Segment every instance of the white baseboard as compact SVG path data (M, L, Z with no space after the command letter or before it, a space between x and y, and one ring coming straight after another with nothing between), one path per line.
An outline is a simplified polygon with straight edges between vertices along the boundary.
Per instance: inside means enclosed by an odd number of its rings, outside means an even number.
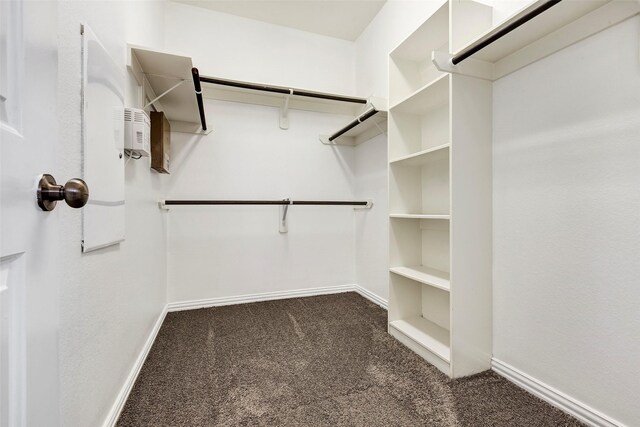
M388 301L382 298L376 294L358 285L354 285L354 291L378 305L383 309L387 310L388 306Z
M107 418L103 424L103 427L113 427L115 426L120 415L143 365L161 327L167 313L167 307L165 306L157 319L134 364L125 382L117 396L116 400L108 414Z
M202 299L169 303L166 309L171 312L228 305L240 304L264 301L285 299L312 296L350 292L356 292L375 303L386 309L386 300L357 285L344 285L312 288L295 290L270 292L226 297Z
M588 425L596 427L625 427L625 425L616 421L581 402L532 377L525 373L493 357L492 362L492 369L497 373L525 390L585 423Z

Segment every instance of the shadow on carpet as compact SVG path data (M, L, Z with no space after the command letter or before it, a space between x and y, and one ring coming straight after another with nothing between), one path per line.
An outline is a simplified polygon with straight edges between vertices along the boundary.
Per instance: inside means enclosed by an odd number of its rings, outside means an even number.
M169 313L147 358L118 422L118 426L485 426L582 426L579 422L493 373L489 372L453 381L398 342L386 332L387 312L355 293L330 295L255 303Z

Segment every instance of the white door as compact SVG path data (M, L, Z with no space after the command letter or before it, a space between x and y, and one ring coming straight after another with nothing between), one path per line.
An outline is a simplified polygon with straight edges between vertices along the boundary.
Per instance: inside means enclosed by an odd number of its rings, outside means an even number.
M59 143L57 139L57 2L17 0L10 1L0 0L0 11L0 218L0 427L43 426L59 426L58 329L58 288L64 274L56 266L63 255L57 250L60 240L59 223L62 215L80 215L79 211L72 209L62 200L54 211L41 211L36 202L36 184L40 175L46 173L53 175L62 184L72 177L57 176L56 154Z

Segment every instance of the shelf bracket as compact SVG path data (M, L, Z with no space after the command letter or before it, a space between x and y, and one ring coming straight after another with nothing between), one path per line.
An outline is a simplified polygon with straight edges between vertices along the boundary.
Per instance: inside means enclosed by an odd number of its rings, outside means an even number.
M173 86L152 100L143 107L144 110L166 95L178 87L186 81L185 79L181 80Z
M289 110L289 104L290 98L293 94L293 89L289 89L289 94L285 95L283 101L282 108L281 106L280 112L279 127L284 130L287 130L289 127L289 118L288 114Z
M455 65L452 62L453 55L445 52L433 51L432 54L432 61L436 68L440 71L448 73L457 74L493 81L494 79L494 69L493 64L480 60L472 58L468 58L462 63Z
M354 211L361 210L368 210L372 208L373 206L373 199L366 199L367 204L363 206L359 207L354 207L353 209Z
M289 206L291 205L290 199L287 198L282 200L290 203L286 204L280 205L279 226L279 232L282 234L287 233L288 231L287 215Z

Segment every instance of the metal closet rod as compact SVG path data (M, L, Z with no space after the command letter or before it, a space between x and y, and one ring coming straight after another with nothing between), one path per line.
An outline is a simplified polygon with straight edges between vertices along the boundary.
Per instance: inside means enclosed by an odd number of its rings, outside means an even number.
M379 111L374 108L371 108L356 118L344 127L333 134L327 140L332 141L346 133L361 123L372 117L379 112Z
M201 122L202 130L205 131L207 130L206 121L204 110L203 100L199 72L197 68L193 67L192 70L192 75L195 91L199 112Z
M516 20L501 28L499 28L494 32L489 34L484 38L463 50L452 58L453 65L456 65L464 60L498 40L512 31L516 29L534 18L562 1L563 0L549 0L542 4Z
M338 101L361 104L366 104L367 100L363 98L345 96L341 95L314 92L297 89L263 85L251 83L228 80L204 76L200 76L200 81L206 83L252 90L283 94Z
M167 205L333 205L356 206L368 206L370 202L364 201L325 201L291 200L164 200L162 204Z

